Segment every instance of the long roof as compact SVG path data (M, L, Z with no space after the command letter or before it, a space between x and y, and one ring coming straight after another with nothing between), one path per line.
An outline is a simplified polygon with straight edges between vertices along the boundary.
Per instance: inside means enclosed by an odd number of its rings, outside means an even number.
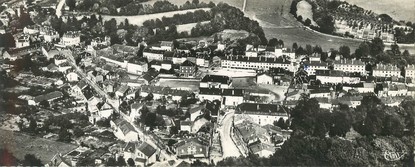
M250 62L254 62L271 63L285 64L289 64L292 63L288 60L287 60L280 58L276 58L260 57L256 57L238 56L226 56L223 60L235 61Z
M151 157L156 151L156 149L147 143L145 142L143 142L137 149L148 157Z
M226 89L210 88L199 88L199 94L211 95L215 95L232 96L243 96L244 94L244 89Z
M202 82L218 82L222 84L228 84L230 82L231 78L227 76L213 75L206 75L206 77L205 75L201 81Z
M118 119L114 121L114 122L122 132L125 135L131 132L136 132L136 131L132 125L128 122L122 119Z
M36 96L34 99L35 102L40 102L44 100L49 100L62 97L63 95L63 93L58 91L53 91L55 92L51 92L47 94Z
M287 114L284 109L279 106L281 105L275 104L268 104L250 103L243 103L239 105L238 105L236 109L236 113L243 114L241 113L259 114L257 115L268 114Z
M345 59L341 59L343 60L338 60L334 61L334 65L363 65L364 67L365 63L361 62L363 61L357 60L353 60Z

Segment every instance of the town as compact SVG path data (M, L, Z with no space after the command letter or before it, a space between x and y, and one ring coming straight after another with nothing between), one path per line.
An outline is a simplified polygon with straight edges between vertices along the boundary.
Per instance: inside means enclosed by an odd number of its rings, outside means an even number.
M1 8L1 55L0 144L0 165L47 166L166 166L249 165L228 158L243 157L265 162L259 166L274 164L295 165L297 158L280 160L284 157L293 156L286 151L298 144L296 149L313 150L308 147L323 147L316 138L327 138L333 147L330 162L342 162L348 146L338 143L347 142L367 154L370 150L356 141L363 140L368 143L371 136L382 154L379 158L383 165L406 164L413 156L414 144L405 144L413 139L415 114L415 57L407 50L401 50L395 42L388 49L383 42L394 42L393 35L385 33L385 37L365 37L355 52L345 45L335 48L321 48L318 44L301 46L296 43L288 44L275 38L267 39L259 25L252 22L238 9L222 3L206 3L193 0L185 5L167 10L170 2L161 0L159 11L156 4L151 8L139 12L154 14L179 10L197 10L193 13L175 14L169 21L166 17L136 24L126 19L109 19L107 15L82 15L81 8L88 1L62 0L55 4L41 4L45 1L28 0L14 3L3 2ZM190 24L181 20L189 16L199 19L192 29L187 29L175 23ZM249 25L236 28L226 24L233 24L225 17L235 17L235 22L246 21ZM369 165L359 159L347 165ZM391 158L384 153L394 151L400 154ZM301 165L309 163L316 165L327 164L310 160ZM3 161L1 157L14 157L13 162ZM337 28L345 23L340 19L335 19ZM121 6L118 12L133 12ZM235 16L226 16L229 11L236 12ZM308 141L317 146L305 146Z

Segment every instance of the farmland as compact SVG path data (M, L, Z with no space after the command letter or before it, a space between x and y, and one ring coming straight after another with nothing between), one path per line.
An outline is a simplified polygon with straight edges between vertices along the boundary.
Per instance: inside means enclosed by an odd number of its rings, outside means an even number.
M120 23L125 21L125 19L128 19L129 23L130 24L139 25L137 26L142 26L144 21L154 19L160 19L163 17L170 17L174 15L175 14L184 14L188 12L193 12L197 10L203 10L207 11L211 9L209 8L200 8L196 9L184 10L168 12L151 14L144 15L126 16L116 16L106 15L102 15L103 20L106 21L110 20L114 18L117 22L117 24L121 24Z

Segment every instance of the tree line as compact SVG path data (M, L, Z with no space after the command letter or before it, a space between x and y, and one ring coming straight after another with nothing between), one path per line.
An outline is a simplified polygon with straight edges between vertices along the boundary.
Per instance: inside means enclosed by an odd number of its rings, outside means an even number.
M208 21L212 19L212 14L208 11L200 10L199 10L192 12L188 12L185 14L176 14L172 16L174 17L162 17L162 19L153 19L143 22L143 26L150 28L160 28L165 27L171 25L178 25L182 24L195 23L204 21Z

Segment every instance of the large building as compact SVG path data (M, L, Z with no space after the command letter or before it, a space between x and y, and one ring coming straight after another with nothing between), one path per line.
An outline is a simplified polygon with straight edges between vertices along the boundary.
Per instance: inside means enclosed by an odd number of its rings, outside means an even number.
M200 88L221 88L225 89L230 88L232 83L232 79L231 78L227 76L211 75L208 75L204 76L200 83Z
M306 62L304 65L304 69L307 73L309 75L315 75L317 69L318 70L327 70L328 68L328 66L326 62L318 61L309 61L311 62Z
M342 71L332 70L316 70L315 74L316 76L316 80L319 80L322 84L329 83L335 84L342 83L360 83L360 74L358 73L347 73Z
M365 65L362 61L358 60L349 60L345 59L345 60L334 61L333 65L334 69L335 70L347 72L357 72L363 74L361 75L365 75L366 74Z
M240 114L246 115L252 118L254 123L256 123L262 126L265 125L270 124L268 125L273 125L274 122L279 120L280 118L284 119L284 121L288 119L288 114L280 105L276 104L267 104L247 103L243 103L239 105L238 105L235 111L235 115L242 115Z
M223 104L227 106L235 106L240 104L243 103L244 95L245 91L242 89L228 89L208 88L200 88L199 95L199 99L200 97L201 101L206 100L212 101L216 100L220 100L222 103Z
M397 77L401 77L401 70L396 66L388 64L378 64L377 66L373 68L373 76L378 77L390 77L394 76Z
M257 57L237 56L225 56L227 57L223 58L221 64L223 68L238 69L242 69L257 70L261 69L264 70L268 70L271 68L282 68L290 71L294 71L296 70L293 65L290 61L283 58L279 58L275 57L274 58L264 57Z

